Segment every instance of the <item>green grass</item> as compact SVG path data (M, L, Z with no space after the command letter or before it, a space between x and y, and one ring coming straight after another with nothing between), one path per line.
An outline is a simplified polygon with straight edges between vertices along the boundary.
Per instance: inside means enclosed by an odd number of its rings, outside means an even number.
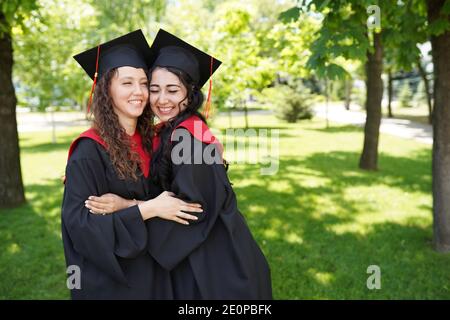
M423 124L429 124L428 117L429 111L428 113L428 108L427 104L423 103L418 105L414 103L412 107L401 107L397 101L392 101L392 111L394 118L400 119L404 119ZM384 118L388 116L388 112L387 105L383 105L382 110Z
M429 146L387 135L380 136L379 172L365 172L357 169L363 136L360 128L349 126L333 126L327 129L322 120L285 125L270 116L251 116L249 124L261 129L272 128L279 130L280 170L274 175L260 175L260 164L231 164L229 174L238 198L240 209L247 218L250 227L271 265L275 299L450 299L450 274L448 270L450 255L438 254L432 250L431 150ZM16 209L0 210L0 299L67 299L69 295L65 285L65 266L60 231L60 210L63 186L59 178L63 175L69 143L81 127L58 133L58 144L52 146L50 133L29 133L21 135L22 166L28 204ZM369 290L366 286L368 265L378 265L381 269L381 290ZM224 117L215 121L217 127L225 129L229 120ZM244 123L242 118L233 118L233 128L242 127ZM227 159L235 158L232 149L225 153ZM249 154L257 154L253 146Z

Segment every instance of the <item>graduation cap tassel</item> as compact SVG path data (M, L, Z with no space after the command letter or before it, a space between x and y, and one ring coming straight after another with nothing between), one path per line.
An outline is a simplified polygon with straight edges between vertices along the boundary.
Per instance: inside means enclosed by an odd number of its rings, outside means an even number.
M96 66L96 70L94 76L94 78L90 94L87 110L87 114L88 113L90 112L90 108L92 101L92 97L96 84L98 76L98 65L100 49L100 45L98 45L97 49Z
M208 91L207 102L206 102L204 114L203 114L206 119L208 119L211 107L211 99L212 83L212 79L213 61L214 57L211 57L210 70L209 88Z

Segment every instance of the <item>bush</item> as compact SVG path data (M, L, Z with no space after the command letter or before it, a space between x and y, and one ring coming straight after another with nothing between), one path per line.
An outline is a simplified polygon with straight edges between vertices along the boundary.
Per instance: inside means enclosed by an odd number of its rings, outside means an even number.
M314 101L313 96L310 91L300 82L295 82L288 85L281 85L271 88L264 89L263 94L265 97L272 105L275 109L277 117L290 123L294 123L299 120L312 118L313 114L311 106Z
M405 81L399 93L399 97L400 107L405 108L413 107L412 106L412 101L413 95L408 82L406 81Z

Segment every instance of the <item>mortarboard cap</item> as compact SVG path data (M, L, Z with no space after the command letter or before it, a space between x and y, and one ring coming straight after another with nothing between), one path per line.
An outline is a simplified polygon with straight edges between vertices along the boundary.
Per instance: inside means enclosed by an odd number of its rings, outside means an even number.
M149 67L149 63L151 56L151 50L141 30L137 30L104 43L78 54L73 57L75 59L94 82L93 82L88 105L88 112L89 112L92 96L97 80L108 71L114 68L128 66L138 68L143 68L146 72Z
M151 47L153 56L151 66L169 67L173 67L182 70L188 74L197 85L201 88L216 70L220 66L221 62L208 54L191 45L172 34L160 28Z
M152 52L151 67L173 67L181 70L187 73L192 79L196 85L200 88L208 81L221 64L221 62L210 55L189 44L172 34L160 28L151 47ZM208 94L207 103L206 117L208 116L212 84L210 79L210 86Z
M97 57L99 51L98 62L98 78L99 78L108 71L114 68L125 66L148 69L148 63L151 56L150 48L141 30L137 30L104 43L98 46L85 51L74 56L74 58L91 78L94 79L96 70Z

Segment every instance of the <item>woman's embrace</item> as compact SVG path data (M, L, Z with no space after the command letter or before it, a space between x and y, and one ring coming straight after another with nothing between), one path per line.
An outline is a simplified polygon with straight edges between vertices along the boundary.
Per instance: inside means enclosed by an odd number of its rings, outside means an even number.
M165 31L160 30L149 52L149 83L140 71L142 81L149 90L148 98L151 107L146 107L146 95L124 96L136 118L137 128L141 122L148 126L155 115L161 123L142 132L135 139L132 134L128 158L122 158L118 163L130 163L133 159L138 165L128 171L144 173L136 176L120 176L120 167L115 162L96 159L95 163L110 163L105 167L90 168L87 172L71 172L72 163L79 158L74 153L69 160L63 214L66 256L79 263L83 278L85 265L89 267L88 276L93 276L84 291L93 290L93 294L80 296L85 298L200 299L272 299L270 269L265 257L253 237L243 215L239 211L236 198L224 165L222 145L211 133L203 116L199 111L205 101L201 89L220 64L218 60ZM110 108L120 115L122 111L118 107L120 99L113 93ZM102 145L88 140L97 150L93 151L111 159ZM124 122L123 129L133 128L131 120ZM84 221L108 221L103 224L85 224ZM93 185L87 184L78 189L82 182L92 180ZM101 188L97 188L97 179L102 179ZM94 113L96 117L95 108L101 109L94 101ZM143 123L139 118L148 113ZM124 136L115 135L123 143ZM76 194L77 201L68 201ZM109 92L115 87L112 81ZM84 196L81 208L79 200ZM73 179L78 181L74 188ZM73 289L73 297L78 297ZM126 74L125 78L134 78Z

